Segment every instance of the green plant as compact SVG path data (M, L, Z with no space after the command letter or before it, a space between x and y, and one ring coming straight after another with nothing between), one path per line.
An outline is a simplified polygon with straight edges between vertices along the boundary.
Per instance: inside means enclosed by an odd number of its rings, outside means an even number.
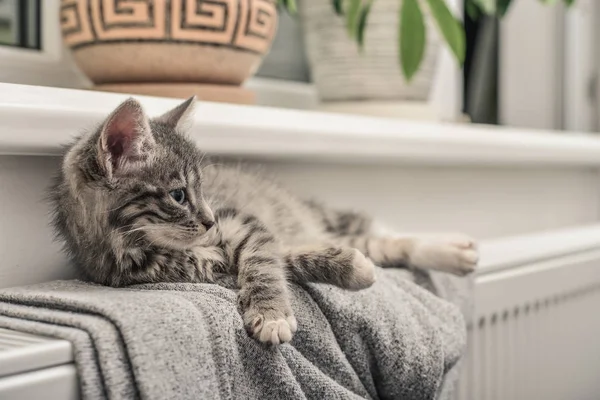
M460 19L451 12L445 0L402 0L399 17L398 41L399 57L402 71L406 80L410 81L419 68L425 52L426 36L426 26L421 8L426 5L429 9L443 38L459 63L463 65L466 49L464 27ZM374 0L330 0L335 13L344 18L349 37L357 42L358 46L362 49L370 10ZM482 16L494 16L501 17L506 14L513 0L465 0L465 9L471 18L476 19ZM297 10L296 0L277 0L279 5L293 15ZM572 5L576 0L538 0L546 4L552 4L562 1L568 6Z

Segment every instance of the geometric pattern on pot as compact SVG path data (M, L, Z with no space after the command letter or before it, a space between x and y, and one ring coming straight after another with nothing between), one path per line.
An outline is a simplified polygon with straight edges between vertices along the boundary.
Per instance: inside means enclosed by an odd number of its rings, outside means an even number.
M68 45L73 49L105 43L150 42L187 43L231 48L261 54L266 53L276 31L277 13L275 2L270 0L62 0L60 14L63 37Z

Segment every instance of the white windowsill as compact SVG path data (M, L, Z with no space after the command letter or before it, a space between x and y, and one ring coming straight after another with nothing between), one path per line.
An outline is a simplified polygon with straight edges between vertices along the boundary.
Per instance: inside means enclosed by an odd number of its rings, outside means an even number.
M241 106L202 102L198 105L191 135L205 151L216 154L252 156L264 158L291 158L307 160L321 159L331 162L360 162L403 163L433 165L486 165L503 166L526 165L600 166L600 138L590 135L570 133L566 134L516 129L353 116L252 106ZM60 153L60 147L83 129L90 129L128 96L88 91L6 84L0 84L0 154L43 155L56 155ZM176 104L177 100L138 96L150 116L158 115Z

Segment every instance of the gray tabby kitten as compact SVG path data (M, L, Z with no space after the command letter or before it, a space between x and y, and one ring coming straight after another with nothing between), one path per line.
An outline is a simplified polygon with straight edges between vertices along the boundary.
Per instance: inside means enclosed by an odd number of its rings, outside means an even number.
M214 166L202 169L203 154L180 130L194 103L192 98L160 117L148 119L139 103L132 98L121 104L95 132L80 137L68 148L58 177L51 190L55 226L68 251L87 279L99 283L114 286L156 282L215 282L223 274L237 276L239 308L249 334L261 341L276 344L290 341L297 327L288 296L287 282L322 282L353 290L367 288L374 283L374 263L383 267L400 266L440 270L460 274L470 273L477 263L477 252L472 239L461 236L438 240L410 237L376 237L370 219L358 213L333 210L312 202L304 201L272 182L238 168Z

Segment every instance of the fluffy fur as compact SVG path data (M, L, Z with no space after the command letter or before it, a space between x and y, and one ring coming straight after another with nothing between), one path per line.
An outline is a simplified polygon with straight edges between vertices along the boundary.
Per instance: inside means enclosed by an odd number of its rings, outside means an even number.
M428 268L463 274L472 271L477 261L475 245L471 239L462 236L440 239L378 237L373 234L371 219L359 213L333 210L317 203L303 200L267 179L239 168L213 165L203 168L204 154L180 131L194 103L192 98L159 118L148 119L139 103L131 98L119 106L95 132L80 137L68 148L59 174L51 190L55 227L68 252L87 279L104 285L117 286L155 282L216 282L222 274L237 275L240 311L249 333L260 341L276 344L289 341L297 327L288 296L287 281L328 283L352 290L367 288L374 283L374 263L386 267Z

